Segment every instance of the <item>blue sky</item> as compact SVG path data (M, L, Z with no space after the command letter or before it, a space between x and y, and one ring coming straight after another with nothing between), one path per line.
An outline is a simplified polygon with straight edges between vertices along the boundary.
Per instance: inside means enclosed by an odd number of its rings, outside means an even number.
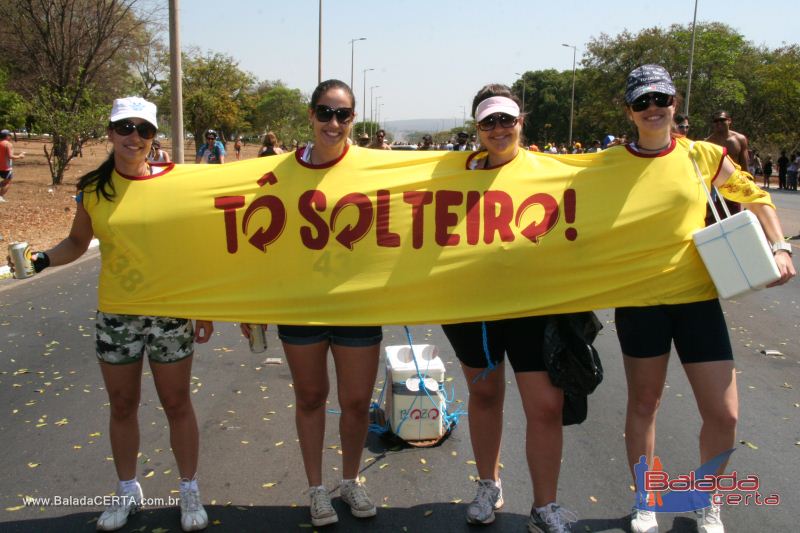
M323 0L323 32L322 77L351 81L351 39L366 37L366 41L355 42L355 90L359 115L363 108L363 69L375 68L367 74L367 94L370 86L381 86L372 91L382 105L381 117L389 120L432 118L460 120L478 89L488 82L513 83L516 72L549 68L572 69L572 50L560 44L576 44L579 62L586 42L602 33L615 35L626 29L635 32L648 27L692 22L695 0L652 2L607 1L435 0ZM289 1L241 0L231 4L217 0L184 0L181 4L182 45L226 53L238 60L241 68L262 79L279 79L309 95L317 83L318 0L293 0ZM698 21L719 21L734 27L750 41L773 48L798 41L797 0L763 0L756 2L735 2L728 0L698 0ZM370 115L370 102L366 101L366 115Z

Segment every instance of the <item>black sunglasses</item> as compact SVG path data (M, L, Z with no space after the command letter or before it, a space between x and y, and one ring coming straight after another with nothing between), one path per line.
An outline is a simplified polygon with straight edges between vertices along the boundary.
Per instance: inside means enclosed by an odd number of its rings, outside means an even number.
M315 107L315 111L314 113L317 119L321 122L329 122L335 116L337 120L340 124L347 124L352 118L354 113L353 108L345 107L333 108L329 106L320 104Z
M518 123L518 118L504 113L496 113L485 118L478 123L479 129L483 131L492 131L498 124L503 128L510 128L514 126Z
M679 124L681 125L677 125L677 129L683 130L687 130L689 129L689 125L688 124L684 125L685 124Z
M121 136L127 136L133 133L134 130L138 132L139 137L145 140L151 139L156 135L157 128L148 122L144 122L137 125L129 120L121 120L111 124L111 127L115 133Z
M661 93L654 92L645 94L637 98L631 103L629 105L633 112L640 112L645 110L649 107L651 102L654 102L657 107L663 108L671 106L674 100L674 96Z

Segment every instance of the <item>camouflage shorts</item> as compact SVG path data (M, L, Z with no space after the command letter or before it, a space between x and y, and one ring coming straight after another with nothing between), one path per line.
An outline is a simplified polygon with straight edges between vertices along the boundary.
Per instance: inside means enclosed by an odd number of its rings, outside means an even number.
M176 362L192 355L194 351L193 339L194 335L192 321L188 319L106 313L97 310L96 321L96 352L99 360L111 364L125 364L137 362L146 354L151 361L159 363Z

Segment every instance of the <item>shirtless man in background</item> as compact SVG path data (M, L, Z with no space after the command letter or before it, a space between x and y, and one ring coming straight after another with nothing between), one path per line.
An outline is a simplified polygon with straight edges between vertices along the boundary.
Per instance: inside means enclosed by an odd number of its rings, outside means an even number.
M732 120L729 113L725 111L719 111L713 115L712 134L705 140L726 148L729 156L745 171L749 169L748 146L748 141L745 135L731 130L730 127Z

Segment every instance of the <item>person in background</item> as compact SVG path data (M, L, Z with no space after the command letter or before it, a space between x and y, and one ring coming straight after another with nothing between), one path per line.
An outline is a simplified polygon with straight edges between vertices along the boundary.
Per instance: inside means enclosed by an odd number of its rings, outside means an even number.
M370 140L369 134L365 133L361 133L358 138L357 145L360 147L368 147Z
M11 135L11 131L4 129L0 131L0 203L6 202L5 197L11 185L13 177L13 161L25 158L25 151L18 154L14 154L13 146L9 139Z
M434 149L432 141L432 135L426 134L422 136L422 140L419 145L417 150L432 150Z
M763 166L764 187L769 189L769 183L773 170L773 162L771 156L767 156Z
M469 137L467 133L462 131L457 134L457 142L453 146L452 151L473 151L468 142Z
M242 136L237 136L237 138L234 144L235 156L237 161L241 159L241 152L243 145L243 140Z
M171 162L169 154L164 150L161 147L160 141L156 139L153 139L151 149L148 155L147 161L151 163L167 163Z
M199 452L199 433L190 393L190 381L195 342L206 343L213 331L213 323L199 320L194 328L190 319L116 314L99 309L96 320L96 353L109 402L111 450L119 481L115 495L124 497L112 503L99 517L96 526L100 531L113 531L124 527L130 515L140 508L143 498L142 490L136 478L140 438L138 419L143 361L147 357L157 393L169 425L170 441L180 476L179 490L182 530L187 531L203 530L208 524L208 517L201 503L196 476ZM115 272L126 258L115 245L115 223L126 224L137 211L136 205L126 206L125 192L135 184L148 184L170 172L174 165L151 165L147 160L157 128L155 104L137 97L115 99L109 119L108 137L113 149L106 162L79 178L76 214L68 237L46 252L34 252L32 256L35 272L41 272L44 268L71 263L83 255L94 235L100 240L101 258L101 286L107 271Z
M449 324L442 327L460 362L469 390L468 405L470 438L479 478L476 496L468 507L466 520L472 524L491 524L495 519L495 511L504 505L503 490L499 475L499 466L506 378L504 361L507 356L514 373L526 418L526 456L533 489L533 502L527 529L532 532L553 533L568 532L575 515L556 503L562 451L563 432L562 427L563 391L551 383L544 361L544 330L549 316L535 316L501 320ZM489 183L504 171L510 172L524 164L529 155L521 147L521 135L524 118L519 100L506 85L490 84L480 89L473 99L472 112L478 131L482 151L472 153L466 161L467 169L481 173ZM490 358L495 368L488 372Z
M391 150L391 146L385 141L386 133L384 129L378 129L376 133L373 142L369 146L369 148L374 149Z
M262 157L281 154L285 152L280 146L280 144L275 133L270 131L265 134L260 150L259 148L258 157Z
M702 424L699 435L700 460L701 464L734 447L738 410L735 367L726 323L718 298L683 303L619 308L615 309L615 322L622 352L628 391L625 431L627 459L635 480L635 466L643 455L652 466L655 448L656 419L665 385L671 346L673 342L693 392ZM702 226L701 214L706 203L703 194L697 195L697 178L692 166L685 164L693 148L719 160L719 164L710 165L717 174L702 177L718 186L723 193L749 198L747 206L758 218L770 242L781 276L773 285L784 284L796 275L791 256L791 246L785 242L779 220L764 191L750 185L749 179L737 172L732 161L722 151L703 142L693 143L672 133L673 119L679 104L675 87L668 72L661 65L643 65L630 72L624 94L626 114L636 127L638 137L636 141L614 150L626 150L625 157L646 159L653 173L663 181L663 192L669 190L675 205L683 205L697 215L697 230ZM724 531L718 505L713 505L698 511L698 533L720 533ZM655 512L634 507L631 519L631 532L636 533L656 533L658 529Z
M332 353L336 371L338 397L341 413L339 424L342 458L340 496L355 517L362 518L376 516L376 507L358 477L362 454L368 431L370 403L378 368L382 328L378 326L318 326L278 325L278 331L291 373L296 401L295 419L304 468L309 485L311 523L316 528L339 521L328 490L322 483L322 451L325 432L326 404L330 388L328 377L328 350ZM309 114L314 136L313 142L298 150L288 161L292 164L310 169L321 177L350 155L348 140L355 116L355 98L349 86L340 80L326 80L319 84L312 94L309 105ZM249 327L243 324L242 333L249 337Z
M779 189L786 189L787 181L787 176L789 164L789 158L787 157L786 150L782 150L780 156L777 161L778 165L779 175Z
M213 130L208 130L205 136L206 142L200 146L197 152L196 159L196 164L224 164L225 150L223 144L217 140L217 132Z
M690 128L688 116L684 114L680 113L676 113L674 119L674 133L681 136L688 137L689 128Z

